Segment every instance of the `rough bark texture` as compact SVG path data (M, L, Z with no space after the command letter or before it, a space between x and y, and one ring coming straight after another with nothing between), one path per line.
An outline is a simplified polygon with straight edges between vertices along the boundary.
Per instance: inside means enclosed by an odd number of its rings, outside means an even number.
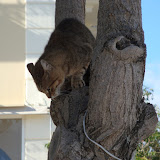
M77 1L69 0L57 0L56 3L56 12L55 21L56 27L63 19L68 18L75 18L82 22L83 23L84 23L85 17L85 1L87 0L75 0Z
M87 140L84 135L82 125L83 117L88 103L88 109L86 123L87 134L94 140L99 143L113 154L118 157L124 160L130 160L138 143L153 133L157 122L157 117L153 106L144 102L142 98L142 88L145 69L146 48L144 42L144 34L142 29L141 8L141 0L100 0L98 19L98 31L95 50L91 69L91 79L89 89L85 87L78 90L73 90L70 94L61 96L51 103L51 116L53 121L57 126L50 145L48 159L53 160L100 160L113 159L96 146ZM70 13L65 5L63 0L59 0L57 1L60 6L56 6L58 11L55 15L61 11L56 23L57 23L67 15L73 16L71 12ZM74 14L77 19L82 13L81 22L84 17L84 5L80 10L76 8L77 3L82 4L82 1L77 1L72 0L68 1L74 3L74 10L79 10L77 15Z

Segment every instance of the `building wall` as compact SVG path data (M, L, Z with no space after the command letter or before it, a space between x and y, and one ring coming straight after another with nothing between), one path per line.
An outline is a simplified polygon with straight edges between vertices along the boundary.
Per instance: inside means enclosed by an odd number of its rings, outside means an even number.
M85 23L87 27L91 30L92 34L96 37L97 33L97 16L99 4L99 0L86 0L86 12Z
M15 115L11 114L13 115L0 115L0 151L3 150L8 156L11 160L47 160L48 151L44 144L50 143L50 139L52 135L52 129L54 130L55 128L51 128L51 123L52 123L50 118L49 115L38 114L36 115ZM0 155L0 160L1 158L1 153Z
M26 0L26 65L29 63L33 63L35 64L37 60L43 52L51 33L53 32L55 25L55 0ZM29 105L36 107L41 106L50 106L50 101L46 96L46 95L38 91L36 86L31 75L30 74L26 68L26 104Z
M25 129L24 127L25 133L25 160L47 160L47 153L48 151L44 144L46 144L50 142L51 132L50 128L51 130L50 117L47 115L27 115L29 116L25 116Z
M42 49L47 41L49 36L50 30L48 34L45 33L43 29L38 32L40 30L34 30L34 26L30 25L39 22L35 22L33 18L42 6L38 8L31 0L27 0L31 3L27 9L27 1L25 0L0 0L0 21L1 19L0 28L0 45L1 43L0 52L0 112L0 153L3 151L10 159L15 160L43 160L47 159L47 154L48 150L45 146L46 143L49 143L52 133L51 128L51 121L47 107L49 107L49 100L47 103L46 96L38 91L33 81L26 68L26 64L29 62L35 62L38 58L42 52L35 53L29 52L33 49ZM31 11L29 16L27 10ZM40 39L40 43L35 39ZM42 14L38 16L40 16L44 18ZM41 37L40 35L46 35ZM34 43L28 43L32 41ZM26 22L29 20L30 23ZM30 16L30 19L27 18ZM1 160L1 154L0 157Z
M0 106L24 106L25 94L25 75L24 71L25 63L25 4L24 0L1 0L0 3L0 17L1 21L0 26L0 45L1 43L0 52L0 91L1 89L0 96Z

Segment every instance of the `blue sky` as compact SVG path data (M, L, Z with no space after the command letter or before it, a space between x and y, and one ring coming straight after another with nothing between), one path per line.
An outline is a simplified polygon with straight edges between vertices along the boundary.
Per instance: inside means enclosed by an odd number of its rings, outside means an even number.
M160 48L159 50L160 46L160 0L142 0L142 19L143 27L145 38L145 42L147 46L147 53L146 68L144 81L144 85L153 89L154 91L154 99L150 102L153 104L157 104L160 108Z

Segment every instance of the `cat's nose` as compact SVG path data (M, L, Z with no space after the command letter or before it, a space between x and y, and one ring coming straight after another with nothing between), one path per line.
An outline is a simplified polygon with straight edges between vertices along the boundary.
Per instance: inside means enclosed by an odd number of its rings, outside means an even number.
M51 95L47 95L48 98L51 98Z

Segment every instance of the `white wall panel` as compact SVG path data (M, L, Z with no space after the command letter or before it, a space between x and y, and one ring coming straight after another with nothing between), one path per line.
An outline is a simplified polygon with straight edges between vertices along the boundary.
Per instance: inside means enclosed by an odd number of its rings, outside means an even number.
M45 144L46 144L50 141L48 140L43 140L39 141L26 141L25 146L25 160L47 160L48 151L46 147L45 148Z
M55 25L55 5L54 3L48 4L38 3L40 4L36 3L28 3L26 6L26 10L27 26L25 27L30 28L53 28Z
M26 115L25 124L25 139L26 141L31 140L39 140L50 139L50 116L48 115L28 115L27 117Z
M54 29L43 29L45 30L39 29L27 29L26 32L26 51L27 55L29 53L43 53L45 47L53 30Z
M45 106L50 107L50 102L51 100L47 98L47 96L43 93L39 91L38 90L33 80L26 80L26 104L35 108L35 106L38 110L38 106Z

